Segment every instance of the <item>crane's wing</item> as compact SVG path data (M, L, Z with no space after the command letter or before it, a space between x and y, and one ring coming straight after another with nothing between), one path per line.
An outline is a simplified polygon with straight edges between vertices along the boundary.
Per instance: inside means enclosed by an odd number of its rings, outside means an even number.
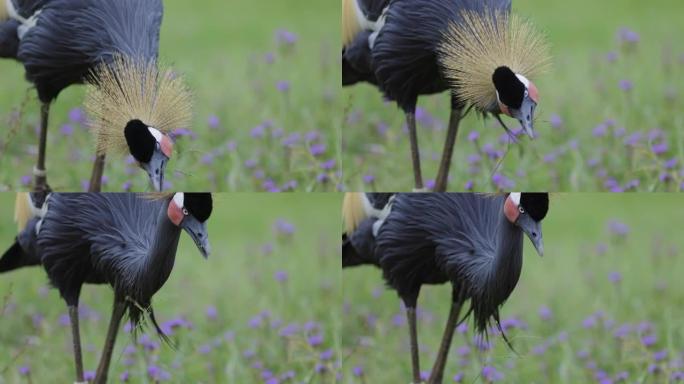
M368 41L371 31L362 31L342 50L342 85L347 86L362 82L368 82L372 84L377 84L372 66L372 53Z
M110 62L115 55L124 55L144 61L156 60L158 55L159 35L163 11L161 0L52 0L43 5L36 25L28 29L21 39L17 57L25 66L27 78L35 84L42 101L48 102L57 96L62 89L72 84L82 83L93 67L103 61Z
M342 268L368 264L378 265L378 261L375 252L375 238L373 234L373 225L377 220L373 218L368 218L360 223L356 230L348 235L343 233L342 240Z
M359 6L366 18L370 21L377 21L386 7L388 6L391 0L356 0Z
M9 20L4 22L0 22L0 58L9 58L16 59L19 45L19 40L17 32L17 29L20 24L17 20Z
M80 193L52 193L47 202L48 207L38 235L38 246L42 262L55 286L62 288L71 281L83 280L85 276L92 276L99 282L108 281L114 285L118 276L127 276L127 267L144 259L150 249L161 202L143 199L134 194L100 193L96 194Z

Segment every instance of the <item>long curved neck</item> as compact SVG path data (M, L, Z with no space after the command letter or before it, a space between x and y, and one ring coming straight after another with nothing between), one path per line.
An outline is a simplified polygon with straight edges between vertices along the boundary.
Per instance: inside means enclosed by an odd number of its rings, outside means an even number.
M486 281L486 286L489 292L497 293L496 300L501 302L507 299L517 283L522 267L522 244L523 242L522 231L508 220L502 212L500 218L496 254L490 265Z
M168 278L173 267L181 230L178 226L174 225L169 219L167 215L167 211L169 202L167 200L161 207L157 221L156 232L151 242L151 246L147 255L140 265L140 272L143 277L143 287L145 292L151 294L157 291L165 282Z

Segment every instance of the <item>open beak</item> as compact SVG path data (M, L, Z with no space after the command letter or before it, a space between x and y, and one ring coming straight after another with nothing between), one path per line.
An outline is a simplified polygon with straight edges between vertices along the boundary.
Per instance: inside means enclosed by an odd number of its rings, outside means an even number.
M520 215L517 224L525 233L530 240L533 244L539 256L543 256L544 251L543 246L543 240L541 224L542 223L534 221L529 215Z
M201 223L195 218L191 215L189 215L184 218L180 224L180 227L188 233L188 234L193 240L198 249L204 258L208 258L210 251L210 247L206 223Z
M534 119L534 112L537 104L529 96L524 98L520 109L511 111L511 115L515 118L520 122L523 129L528 136L532 139L536 137L533 125Z
M168 162L169 158L159 149L155 149L152 156L150 161L147 163L141 163L140 166L148 173L149 179L151 183L154 190L158 192L163 191L164 176L165 168Z

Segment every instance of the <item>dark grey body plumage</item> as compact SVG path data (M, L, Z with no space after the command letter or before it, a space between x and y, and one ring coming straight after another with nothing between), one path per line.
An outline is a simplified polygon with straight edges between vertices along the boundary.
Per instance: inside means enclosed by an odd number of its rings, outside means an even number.
M387 98L396 101L405 112L414 112L418 96L443 92L449 89L449 85L443 75L438 59L438 53L444 34L451 23L459 24L461 11L472 10L481 14L487 9L510 12L512 0L383 0L370 2L375 5L365 9L375 9L389 5L384 25L377 37L372 51L368 45L367 35L360 34L343 54L343 85L350 85L360 81L366 81L377 85ZM460 101L454 98L451 103L459 105ZM349 72L345 79L345 64Z
M127 301L129 316L137 325L141 318L141 308L151 310L151 298L165 283L172 271L181 230L168 219L166 209L168 201L146 199L134 194L67 194L51 194L48 203L48 210L42 221L39 233L35 236L35 224L38 219L33 219L17 239L11 250L15 253L19 248L24 254L2 257L7 263L12 262L5 271L28 265L43 264L53 286L57 288L69 306L77 306L82 284L110 284L118 301Z
M26 19L40 9L37 25L33 27L19 41L17 28L20 24L13 20L0 23L0 46L5 46L0 52L0 56L18 60L24 65L27 79L36 85L41 102L48 103L55 99L63 89L73 84L83 83L87 80L91 70L103 62L110 62L114 55L121 54L143 60L156 60L158 55L159 35L163 12L162 0L33 0L15 0L18 13Z
M397 194L392 203L392 210L378 231L377 236L373 236L372 227L375 218L366 219L355 232L349 235L343 251L351 261L344 266L371 264L380 267L387 284L397 292L407 305L414 307L422 285L452 283L456 294L460 296L463 302L469 299L478 330L485 333L491 320L498 321L498 310L515 288L522 270L523 231L504 218L503 207L505 197L474 194L443 193L433 194Z

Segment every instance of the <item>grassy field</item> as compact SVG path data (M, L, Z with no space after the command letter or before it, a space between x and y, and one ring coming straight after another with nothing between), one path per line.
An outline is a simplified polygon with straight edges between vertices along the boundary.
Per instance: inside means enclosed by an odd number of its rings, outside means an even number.
M684 379L684 331L681 320L684 316L684 297L681 274L684 269L684 240L680 237L680 229L684 224L683 197L676 194L622 195L594 194L559 194L552 197L549 213L543 224L545 256L540 259L526 239L523 271L518 286L502 309L502 321L518 355L507 349L500 337L492 336L488 345L475 339L471 324L457 330L445 372L445 382L481 383L498 381L509 383L582 383L595 382L666 383ZM407 383L411 376L408 333L404 312L396 293L385 288L379 271L371 266L343 271L343 355L344 383ZM450 288L446 286L423 287L419 301L418 339L421 353L421 369L428 374L437 351L450 303Z
M195 116L192 126L177 132L177 149L168 169L169 190L215 190L219 191L334 190L340 182L340 133L342 102L339 85L338 38L339 9L321 1L305 0L257 2L246 0L206 0L200 4L179 0L164 0L165 12L161 35L160 59L185 77L195 95ZM0 190L27 189L28 178L34 165L38 139L35 131L39 120L39 105L34 91L24 79L22 65L8 60L0 60L0 169ZM83 101L84 87L74 86L64 91L52 106L47 157L50 184L54 189L72 191L83 190L90 177L95 142L84 126L79 109ZM105 191L148 190L146 178L122 155L112 155L105 172Z
M520 144L512 144L493 118L486 121L472 114L461 123L450 179L450 190L490 191L511 189L569 191L674 191L683 189L684 119L679 112L684 108L684 44L680 36L680 19L684 6L678 0L662 0L650 5L637 1L609 0L598 2L587 0L552 2L537 0L515 0L513 10L537 24L547 35L552 45L553 67L549 73L535 80L541 99L536 122L537 140L520 137ZM403 113L392 103L385 103L377 89L367 85L358 85L345 90L346 122L343 128L343 165L346 187L351 190L410 190L414 185ZM429 185L436 174L449 112L449 96L441 95L419 98L418 133L423 163L423 174ZM511 128L519 126L515 120L503 117Z
M339 233L339 196L334 194L279 194L215 194L215 208L209 223L209 235L213 252L207 261L203 259L187 235L182 234L174 270L165 285L155 296L153 302L160 324L171 329L171 339L178 345L175 350L164 344L151 331L141 336L137 345L125 329L119 334L110 372L111 382L120 382L121 375L127 375L129 382L220 383L292 382L313 383L332 383L340 370L341 288L338 251ZM75 376L66 308L57 291L48 287L46 273L40 268L25 269L0 276L0 346L0 383L25 383L72 382ZM97 365L111 311L112 294L110 287L86 285L82 293L81 331L86 371L93 371ZM13 194L3 192L0 196L0 205L7 207L0 221L0 242L3 252L12 242L16 232L9 210L14 200Z

